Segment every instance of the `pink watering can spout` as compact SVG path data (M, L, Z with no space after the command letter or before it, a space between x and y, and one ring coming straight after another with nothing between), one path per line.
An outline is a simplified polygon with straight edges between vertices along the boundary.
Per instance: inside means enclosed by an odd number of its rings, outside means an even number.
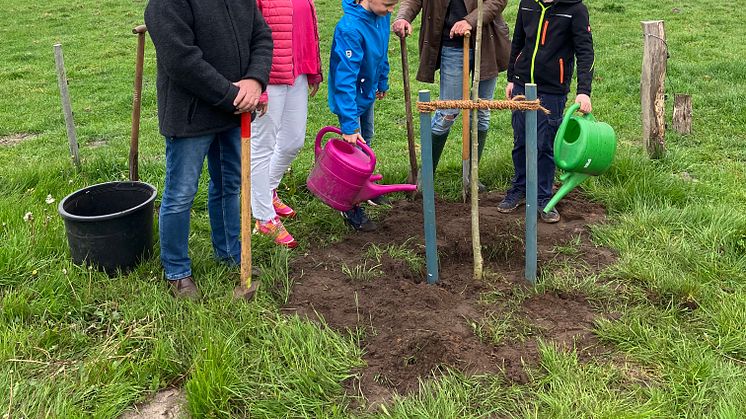
M381 195L398 192L412 192L416 190L416 185L408 184L380 185L373 183L369 183L364 185L358 196L359 202L363 202L377 197Z
M333 208L342 211L348 210L361 202L389 193L398 192L411 192L416 190L416 185L405 184L395 185L379 185L373 182L381 180L383 176L374 173L376 162L375 154L364 142L358 141L357 147L340 139L330 139L323 148L321 142L324 136L329 133L341 135L341 131L336 127L328 126L320 130L316 137L315 146L315 165L307 179L308 189L322 201Z

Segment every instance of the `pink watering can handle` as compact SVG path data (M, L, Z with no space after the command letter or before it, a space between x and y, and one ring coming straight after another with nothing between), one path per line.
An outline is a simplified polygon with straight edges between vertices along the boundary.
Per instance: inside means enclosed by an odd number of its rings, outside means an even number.
M341 130L339 128L332 126L326 126L319 131L316 137L315 142L315 156L317 159L322 150L321 143L323 138L326 134L331 132L342 136Z
M373 151L372 150L364 141L358 140L358 145L360 146L364 153L366 153L369 157L370 158L369 167L370 172L373 172L375 170L376 162L376 157Z
M331 132L339 135L343 135L341 131L338 127L332 126L326 126L319 131L316 137L315 144L315 155L317 159L322 150L321 141L326 134ZM372 173L374 171L376 164L376 156L372 150L364 141L358 140L358 144L361 148L364 153L368 155L370 159L369 165L369 169Z

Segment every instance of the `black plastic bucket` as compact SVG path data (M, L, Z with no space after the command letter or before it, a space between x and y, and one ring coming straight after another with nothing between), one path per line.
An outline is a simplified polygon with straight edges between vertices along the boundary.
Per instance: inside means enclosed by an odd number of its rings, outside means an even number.
M98 184L77 191L67 196L60 202L58 210L64 221L73 263L92 265L110 275L116 274L118 270L126 273L143 260L151 257L153 249L153 233L154 201L158 192L153 186L146 183L125 181Z

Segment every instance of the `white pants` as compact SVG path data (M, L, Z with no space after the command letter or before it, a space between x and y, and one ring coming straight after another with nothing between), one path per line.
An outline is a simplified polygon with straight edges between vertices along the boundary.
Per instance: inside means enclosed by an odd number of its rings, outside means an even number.
M251 205L254 218L263 221L273 219L276 215L272 202L272 191L278 187L283 175L301 149L305 140L308 105L308 84L306 75L301 75L296 78L294 85L271 85L267 86L268 110L264 116L256 119L252 124L251 153Z

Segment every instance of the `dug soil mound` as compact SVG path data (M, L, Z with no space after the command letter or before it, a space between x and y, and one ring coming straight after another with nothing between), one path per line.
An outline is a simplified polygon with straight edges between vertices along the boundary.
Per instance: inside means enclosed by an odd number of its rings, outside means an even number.
M367 366L346 386L351 394L363 394L371 404L386 400L395 392L404 394L417 389L419 381L438 374L445 368L454 368L469 374L486 372L504 374L507 380L522 383L527 381L526 367L535 366L539 360L537 339L554 342L558 345L577 349L582 358L591 354L599 345L591 330L595 319L605 314L596 312L583 296L533 292L523 279L524 251L524 206L512 214L502 214L495 210L503 195L490 192L480 196L480 224L486 275L482 281L473 280L470 223L470 208L468 204L438 201L436 210L440 281L436 286L425 283L423 222L421 201L396 203L379 221L380 230L372 233L353 233L342 241L325 247L315 247L294 262L289 273L295 281L287 310L316 320L320 315L328 325L340 331L353 331L360 334ZM565 261L584 267L579 272L590 274L613 261L613 253L590 243L588 225L603 222L605 214L601 206L589 202L578 194L570 194L558 207L563 221L553 225L538 223L539 269Z

